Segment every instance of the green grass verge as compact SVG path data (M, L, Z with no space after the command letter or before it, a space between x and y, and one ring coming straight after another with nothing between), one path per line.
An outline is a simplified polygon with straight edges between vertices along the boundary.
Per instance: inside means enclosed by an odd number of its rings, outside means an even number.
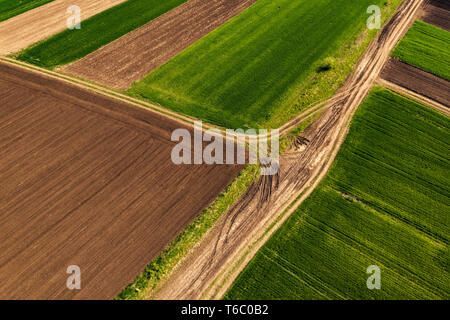
M448 299L450 295L449 214L449 178L450 165L448 156L450 136L449 130L450 122L448 118L418 104L384 89L375 88L355 114L349 133L329 173L312 194L271 237L242 272L226 295L225 299ZM366 286L368 265L378 265L381 269L381 290L369 290Z
M259 167L255 165L247 165L238 176L214 202L205 210L184 230L180 234L158 257L150 263L142 273L118 295L117 300L143 299L151 295L151 291L157 288L179 261L186 256L193 247L214 224L217 220L247 189L250 185L259 175Z
M148 0L144 1L140 0L129 0L125 2L100 13L82 22L80 30L66 30L23 50L14 56L16 59L47 68L52 68L72 62L79 59L154 19L187 1L188 0Z
M366 22L368 15L365 11L369 5L379 4L383 11L382 17L387 18L401 0L342 0L338 1L330 0L259 0L256 4L223 25L132 86L128 91L131 95L149 100L181 113L193 116L211 123L230 128L276 128L308 106L330 97L345 79L375 33L367 31Z
M15 16L32 9L53 1L54 0L23 0L19 1L15 0L2 0L0 3L0 22L8 19Z
M450 81L450 32L445 30L421 21L416 21L392 53L392 56L404 62L417 67L441 77Z

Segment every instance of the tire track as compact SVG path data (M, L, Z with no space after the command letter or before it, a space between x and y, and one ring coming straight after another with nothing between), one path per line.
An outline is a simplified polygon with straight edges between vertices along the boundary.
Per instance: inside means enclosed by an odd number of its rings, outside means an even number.
M360 60L353 75L351 75L333 98L329 100L321 117L304 131L303 136L308 142L299 146L294 143L285 156L280 157L280 170L275 183L266 177L262 177L252 185L240 200L223 216L185 260L176 268L168 281L154 297L158 299L185 299L220 298L242 268L270 235L287 217L306 196L310 194L317 184L326 173L346 135L351 117L359 105L367 95L378 76L393 47L406 31L423 1L419 0L406 0L400 6L376 39L372 42L364 55ZM296 202L276 225L258 241L269 225L275 222L294 200ZM245 258L244 263L232 264ZM300 199L296 200L301 195Z

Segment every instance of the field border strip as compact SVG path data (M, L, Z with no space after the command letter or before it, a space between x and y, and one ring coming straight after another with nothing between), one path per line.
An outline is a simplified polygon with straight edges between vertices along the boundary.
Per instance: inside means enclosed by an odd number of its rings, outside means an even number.
M148 112L154 112L179 123L184 126L193 127L194 122L201 120L194 118L170 110L162 106L129 96L113 89L61 72L57 72L40 67L4 56L0 56L0 61L18 66L25 69L46 75L54 79L58 79L77 86L122 102L128 103L145 110ZM337 98L334 96L328 100L313 104L307 108L301 113L294 117L278 128L281 136L285 135L299 126L303 122L316 113L326 108L329 102ZM226 135L225 128L202 122L202 131L215 130L225 139L229 139L229 136ZM271 133L260 135L254 137L248 136L249 140L258 139L261 141L268 141L271 137ZM237 133L230 136L238 137ZM344 92L339 94L340 97Z

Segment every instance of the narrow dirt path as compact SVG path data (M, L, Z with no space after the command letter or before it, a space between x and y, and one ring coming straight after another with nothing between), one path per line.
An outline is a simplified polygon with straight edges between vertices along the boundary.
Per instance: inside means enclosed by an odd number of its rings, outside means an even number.
M153 298L160 299L204 299L220 298L248 261L257 251L274 230L282 223L302 200L308 196L327 171L345 137L352 116L359 105L367 95L378 76L393 47L404 34L412 22L423 0L406 0L398 9L390 21L370 46L358 64L354 73L345 83L336 95L339 99L332 99L319 119L311 126L307 128L303 135L311 142L290 150L280 160L280 171L277 177L264 176L252 185L244 195L216 224L192 252L175 270L168 281ZM268 226L275 222L275 227L266 233ZM295 205L287 209L298 198Z

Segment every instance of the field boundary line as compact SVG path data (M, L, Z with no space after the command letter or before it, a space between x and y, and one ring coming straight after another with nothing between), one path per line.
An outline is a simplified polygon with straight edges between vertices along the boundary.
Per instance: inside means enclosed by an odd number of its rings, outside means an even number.
M70 75L50 70L4 56L0 56L0 61L14 65L28 70L46 75L54 79L58 79L63 81L102 95L124 102L126 102L145 110L163 115L177 122L191 127L196 119L187 117L151 103L128 96L122 93L90 82ZM204 127L208 127L211 125L204 125Z
M377 84L394 92L401 95L406 97L416 102L433 109L446 116L450 116L450 109L444 105L434 100L433 100L406 88L393 83L384 79L380 78L377 80Z
M159 105L154 104L147 101L132 97L113 89L61 72L57 72L14 59L4 56L0 56L0 61L11 64L35 72L43 74L49 77L63 81L77 86L98 94L101 94L110 98L123 102L128 103L145 110L149 112L155 112L179 123L184 126L193 127L195 121L200 121L200 119L195 118L178 113ZM318 112L322 110L331 102L339 98L344 92L334 96L327 100L313 104L278 128L280 137L288 133L293 130L306 120ZM216 130L224 139L228 139L225 133L225 128L202 121L202 128L203 132L210 130ZM254 137L248 136L249 140L258 139L259 136L260 141L268 141L271 137L271 133L260 135ZM234 133L232 136L237 137Z

